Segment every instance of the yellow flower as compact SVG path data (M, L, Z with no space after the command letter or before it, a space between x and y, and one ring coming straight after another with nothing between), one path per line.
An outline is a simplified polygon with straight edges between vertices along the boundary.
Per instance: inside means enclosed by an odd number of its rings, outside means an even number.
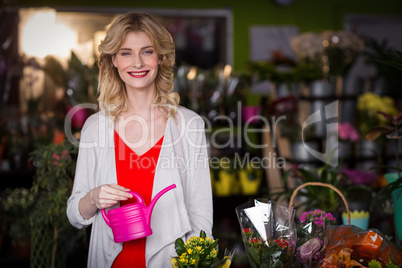
M190 248L187 250L188 254L190 254L194 251Z
M199 252L200 250L201 252L202 248L201 246L197 246L196 248Z
M194 259L193 258L191 264L195 264L196 260Z

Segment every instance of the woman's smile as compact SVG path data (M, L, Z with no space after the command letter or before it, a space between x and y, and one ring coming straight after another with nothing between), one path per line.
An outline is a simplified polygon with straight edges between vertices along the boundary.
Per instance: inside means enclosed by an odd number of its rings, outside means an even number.
M129 75L135 78L142 78L146 76L149 72L150 71L144 71L140 72L129 72Z

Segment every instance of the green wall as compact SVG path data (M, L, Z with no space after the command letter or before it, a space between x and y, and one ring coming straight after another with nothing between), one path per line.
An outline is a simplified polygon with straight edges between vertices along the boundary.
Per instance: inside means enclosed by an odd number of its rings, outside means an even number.
M102 8L109 7L128 8L128 9L137 7L146 8L203 9L219 9L228 8L233 11L234 66L235 70L243 70L249 58L249 27L253 25L297 25L301 32L312 31L319 31L329 29L338 30L343 28L343 19L346 14L362 14L395 15L402 17L402 0L384 0L380 1L374 0L295 0L295 3L288 7L281 7L274 4L269 0L207 0L197 1L169 0L129 1L117 0L109 1L91 0L87 1L79 0L20 0L14 2L21 6L37 6L64 7L95 7Z

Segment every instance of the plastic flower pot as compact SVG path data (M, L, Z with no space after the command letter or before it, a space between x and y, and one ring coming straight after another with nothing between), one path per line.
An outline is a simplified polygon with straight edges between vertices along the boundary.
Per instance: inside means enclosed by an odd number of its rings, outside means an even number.
M394 217L396 232L397 239L399 242L399 244L401 244L402 236L402 188L398 188L392 192L392 196L394 205ZM385 177L388 183L391 183L396 181L399 177L397 172L393 173L389 173L385 174Z

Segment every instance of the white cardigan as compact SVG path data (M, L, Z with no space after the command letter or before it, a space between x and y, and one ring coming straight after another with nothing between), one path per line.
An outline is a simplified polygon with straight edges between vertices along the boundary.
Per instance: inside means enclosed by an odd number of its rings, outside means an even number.
M205 135L205 123L202 118L192 111L180 106L174 118L168 119L163 142L155 173L152 197L171 184L176 184L176 188L165 193L156 203L151 216L151 228L154 233L146 238L146 267L155 268L171 267L170 261L171 257L176 256L174 244L175 240L180 237L185 241L192 236L198 236L200 230L204 230L208 236L212 238L212 196L207 146ZM87 220L80 215L78 207L79 200L87 194L91 189L104 184L117 183L114 144L114 125L110 118L99 112L88 118L82 130L73 190L67 205L67 215L71 224L77 228L82 228L92 224L92 228L88 258L88 267L111 267L112 263L122 249L122 244L114 242L111 228L105 222L99 209L93 217Z

